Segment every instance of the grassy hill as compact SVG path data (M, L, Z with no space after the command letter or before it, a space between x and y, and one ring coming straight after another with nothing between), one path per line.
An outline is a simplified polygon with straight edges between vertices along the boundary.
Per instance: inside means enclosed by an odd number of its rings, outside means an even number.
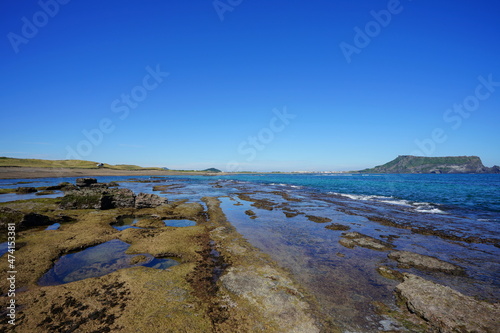
M7 157L0 157L0 167L20 167L53 168L86 169L101 169L124 170L163 170L160 168L145 168L134 165L112 165L104 163L102 167L98 167L98 162L79 160L54 160L32 159L11 158Z

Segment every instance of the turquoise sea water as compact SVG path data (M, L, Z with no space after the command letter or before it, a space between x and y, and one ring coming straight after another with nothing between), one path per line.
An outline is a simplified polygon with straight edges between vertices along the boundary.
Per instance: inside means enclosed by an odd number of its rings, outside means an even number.
M368 200L370 196L379 196L371 199L402 200L418 203L429 203L443 205L459 209L495 212L500 212L500 174L332 174L272 175L245 175L231 176L230 178L245 181L292 185L306 187L320 192L345 194L361 200Z
M471 216L478 215L478 217L489 214L492 219L500 218L500 174L249 174L206 177L202 176L180 176L164 177L170 179L181 179L190 183L207 183L216 180L231 180L287 186L291 186L298 190L313 191L328 194L340 194L355 200L391 202L395 204L412 205L424 212L432 213L449 212ZM15 188L21 186L46 186L53 185L66 181L74 183L76 178L45 178L35 179L0 180L0 188ZM0 202L13 200L37 198L35 194L20 195L14 194L0 195ZM100 182L118 181L130 179L132 177L97 177ZM121 185L132 189L141 185L134 183L125 184ZM32 183L24 185L15 184L20 181L32 181ZM134 178L147 179L151 177L144 176Z

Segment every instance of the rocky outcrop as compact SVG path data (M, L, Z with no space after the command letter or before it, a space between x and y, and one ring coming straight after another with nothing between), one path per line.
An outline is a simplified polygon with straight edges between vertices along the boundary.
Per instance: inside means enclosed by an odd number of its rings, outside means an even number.
M84 186L80 185L78 189L66 192L65 196L61 200L60 207L63 209L97 209L128 208L153 208L161 205L167 202L166 199L154 194L140 193L136 196L131 189L117 188L109 188L108 184L102 183L94 183L92 178L81 178L80 184L88 184Z
M396 287L395 293L400 300L402 305L412 313L426 321L432 328L432 332L498 332L498 321L500 317L500 303L491 304L462 294L446 286L440 285L411 274L404 274L404 281Z
M407 251L395 251L388 254L388 258L395 260L399 263L397 267L403 268L407 268L412 267L423 270L436 271L442 272L453 275L465 275L465 272L463 268L458 266L441 260L434 257L419 254Z
M117 208L121 208L134 207L136 202L136 199L134 194L132 190L123 188L119 189L118 188L108 191L112 194L112 198L111 202L113 207Z
M440 157L426 157L406 155L400 155L394 160L382 165L372 168L358 171L364 173L500 173L500 167L496 166L489 168L484 166L480 158L476 156L462 156Z
M76 181L76 185L80 187L88 187L92 185L97 183L97 179L93 178L77 178Z
M16 189L16 193L19 194L26 194L33 193L37 192L37 189L34 187L19 187Z
M135 208L139 209L144 208L153 208L161 205L165 203L166 203L166 199L154 194L139 193L135 199Z
M5 207L0 207L0 228L6 231L8 223L15 223L16 227L16 230L22 230L27 229L32 227L43 226L49 225L53 223L49 217L41 214L31 213L25 213L12 209Z

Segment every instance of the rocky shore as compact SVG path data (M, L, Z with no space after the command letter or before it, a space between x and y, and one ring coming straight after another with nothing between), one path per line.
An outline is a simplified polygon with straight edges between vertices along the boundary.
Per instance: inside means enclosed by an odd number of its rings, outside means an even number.
M1 205L0 223L15 223L19 231L16 246L16 325L9 325L5 310L1 314L1 330L7 332L117 332L158 332L167 330L171 332L331 332L337 329L321 316L310 296L296 284L291 276L241 237L226 219L217 198L203 198L207 208L199 204L183 201L169 202L154 194L133 194L131 190L114 188L108 184L99 184L91 179L81 179L61 198L20 201ZM117 239L130 245L126 252L134 257L129 261L130 267L103 276L78 279L70 283L42 286L39 280L61 256L82 250ZM146 267L137 264L144 260L144 254L158 258L175 257L179 264L163 270ZM138 223L138 227L119 230L112 227L124 214L145 218L148 223ZM161 221L173 218L193 220L197 225L183 228L168 227ZM37 227L65 220L59 230L47 231ZM9 289L8 280L1 279L2 303L8 301L5 291ZM79 273L84 277L108 264L102 263ZM1 260L0 265L2 271L8 271L7 260ZM36 223L27 223L35 213Z
M437 282L458 279L470 279L468 270L456 262L403 249L398 239L421 234L407 227L401 234L376 235L383 233L381 228L390 228L392 232L402 229L370 215L361 218L359 209L347 214L349 207L339 206L337 214L352 217L351 223L338 223L340 215L330 214L325 217L320 209L309 209L304 199L284 191L251 191L247 186L216 182L211 187L219 190L231 185L236 192L229 197L206 196L197 202L171 199L185 191L184 184L150 180L147 184L151 190L165 194L169 200L156 194L135 192L116 183L98 183L95 178L78 178L74 184L66 183L40 188L20 187L12 191L19 193L34 193L46 191L62 191L64 195L58 198L43 198L0 203L0 227L6 229L10 222L16 226L15 277L16 325L11 325L5 309L0 314L0 330L8 332L158 332L167 330L173 332L339 332L347 330L339 324L341 314L355 311L350 300L342 301L344 284L357 276L356 268L343 271L338 275L327 275L335 288L326 289L347 305L335 315L325 307L319 293L301 282L290 268L286 269L271 255L256 247L239 233L227 215L228 199L235 210L256 226L278 214L289 229L299 220L338 242L336 258L326 257L330 269L348 259L356 267L355 254L367 258L379 258L367 266L374 284L384 284L392 296L392 303L369 300L366 305L380 320L380 332L495 332L500 314L500 305L473 297ZM123 247L124 251L117 259L107 259L113 248L99 252L98 247L107 244ZM10 282L3 278L0 282L1 300L5 305L9 300ZM354 299L367 287L359 283L348 295ZM170 227L166 222L171 220L192 222L185 227ZM367 223L378 223L374 233L359 224L364 218ZM9 271L5 254L0 262L0 270ZM60 224L57 230L44 230L55 223ZM126 219L134 220L130 224L117 228ZM296 241L317 244L313 239ZM79 265L85 260L91 261L89 265ZM290 261L298 255L290 252ZM363 332L374 331L366 327Z

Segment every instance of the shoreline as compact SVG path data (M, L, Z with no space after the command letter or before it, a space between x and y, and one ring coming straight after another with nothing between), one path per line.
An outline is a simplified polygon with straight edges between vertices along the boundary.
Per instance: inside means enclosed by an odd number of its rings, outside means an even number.
M228 173L213 173L198 171L185 171L187 172L164 170L166 171L152 170L128 170L100 169L56 168L42 168L20 167L0 167L0 179L23 179L46 178L82 177L103 176L167 176L190 175L215 176L216 175L225 175Z

